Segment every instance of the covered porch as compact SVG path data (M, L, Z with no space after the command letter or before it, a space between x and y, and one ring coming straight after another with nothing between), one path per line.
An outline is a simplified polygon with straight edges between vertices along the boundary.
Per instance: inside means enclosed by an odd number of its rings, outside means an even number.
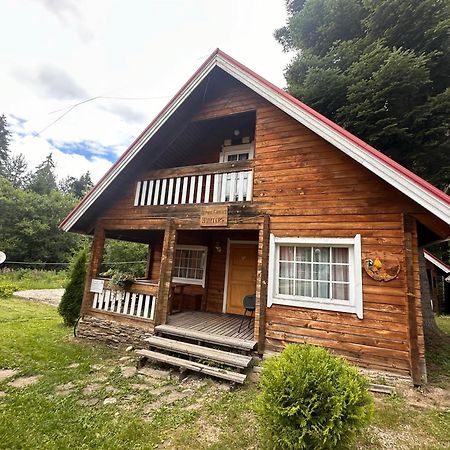
M94 238L90 269L83 305L83 314L93 315L144 328L156 334L192 342L202 342L231 348L235 350L257 350L262 353L264 347L265 299L261 309L261 294L265 289L263 262L268 241L267 227L263 219L258 218L248 223L230 223L225 227L204 227L189 225L184 219L160 220L152 219L126 220L126 230L120 220L104 221L101 228L97 228ZM104 241L106 237L145 243L149 246L149 253L146 276L137 280L129 287L120 293L115 291L107 279L102 293L91 293L91 281L99 278ZM253 293L256 299L253 315L248 310L244 318L243 297Z

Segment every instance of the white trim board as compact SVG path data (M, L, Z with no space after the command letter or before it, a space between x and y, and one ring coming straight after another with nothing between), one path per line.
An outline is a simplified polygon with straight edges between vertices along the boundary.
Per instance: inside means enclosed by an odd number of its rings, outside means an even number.
M426 259L441 270L446 274L450 273L450 269L445 265L439 259L433 255L424 251L424 255L425 259Z
M96 186L91 192L68 217L61 227L64 231L69 231L125 167L171 116L214 68L218 67L284 112L308 128L400 191L446 223L450 225L450 202L446 202L392 166L384 162L371 153L361 145L353 141L328 124L280 93L267 82L244 68L219 51L216 51L199 71L172 101L155 121L131 147L105 177Z

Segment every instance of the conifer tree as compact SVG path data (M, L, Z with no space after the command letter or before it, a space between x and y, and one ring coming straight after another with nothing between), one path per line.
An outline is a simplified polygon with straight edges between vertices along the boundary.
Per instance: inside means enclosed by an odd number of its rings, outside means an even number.
M58 308L58 312L63 318L65 324L69 326L73 326L79 316L80 312L83 295L87 264L87 249L84 248L74 255L71 265L70 272L69 281Z

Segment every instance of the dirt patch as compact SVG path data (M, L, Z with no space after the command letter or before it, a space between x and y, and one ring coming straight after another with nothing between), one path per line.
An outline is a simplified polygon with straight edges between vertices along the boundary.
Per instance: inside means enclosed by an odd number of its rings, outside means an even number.
M428 437L418 436L410 426L406 426L396 430L384 430L374 426L369 426L368 429L372 435L373 435L378 439L377 448L389 450L408 450L412 448L429 448L434 443L434 440Z
M71 382L67 383L56 386L55 391L57 395L63 396L70 395L73 391L75 389L76 385Z
M204 418L200 418L197 423L198 423L198 431L199 429L198 435L201 436L201 440L206 444L212 444L218 441L221 432L220 428L217 427L209 421L205 420Z
M79 404L81 406L95 406L101 401L97 398L91 398L87 399L80 400L76 403Z
M2 391L0 391L0 398L5 397L7 395L6 392Z
M0 381L2 381L8 378L12 377L18 373L18 371L14 369L0 369Z
M188 393L176 391L162 397L156 401L152 403L145 406L143 410L144 414L149 414L158 409L164 406L170 405L191 395Z
M20 377L9 383L8 383L11 387L18 388L22 388L37 383L41 377L40 375L35 375L37 376L24 377Z
M67 365L67 369L74 369L79 367L80 365L80 363L74 363L70 364L68 367Z
M126 378L130 378L134 376L137 372L137 369L134 367L126 366L122 366L121 369L121 373L122 377Z
M433 386L428 385L420 389L409 387L396 388L400 395L404 398L408 405L420 409L436 408L442 410L448 410L450 407L450 391L448 390Z
M95 392L101 388L102 386L101 384L95 383L93 384L88 385L83 389L82 394L85 395L89 395Z
M47 304L55 307L59 305L61 298L64 293L65 289L41 289L37 290L30 290L18 291L13 294L13 296L35 302Z
M165 379L169 379L170 375L169 371L147 367L143 367L137 371L138 374L149 378Z

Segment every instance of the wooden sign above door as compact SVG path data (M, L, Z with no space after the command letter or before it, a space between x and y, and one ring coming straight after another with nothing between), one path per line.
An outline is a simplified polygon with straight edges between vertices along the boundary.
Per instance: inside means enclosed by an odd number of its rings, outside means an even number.
M228 206L207 206L201 207L200 220L200 226L209 227L224 227L228 226Z

